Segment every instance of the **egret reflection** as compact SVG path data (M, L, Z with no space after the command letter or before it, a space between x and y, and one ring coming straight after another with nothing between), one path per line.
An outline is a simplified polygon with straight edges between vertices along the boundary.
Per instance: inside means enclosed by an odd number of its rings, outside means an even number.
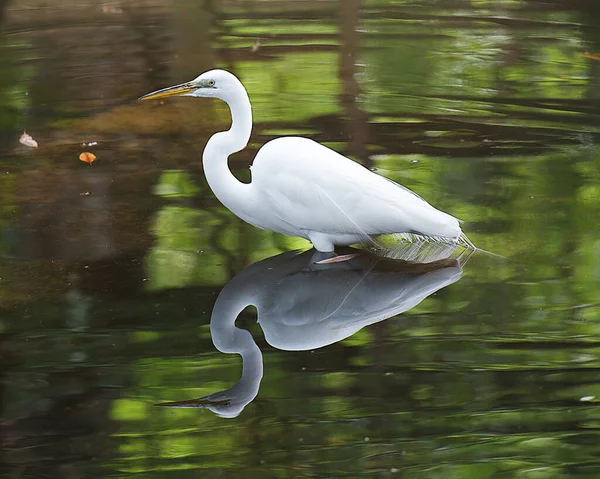
M275 348L286 351L311 350L329 345L349 337L364 327L399 314L413 307L438 290L457 281L462 276L462 267L468 258L445 258L427 262L418 262L385 259L352 249L349 254L358 253L346 261L327 264L315 264L314 251L288 252L251 264L225 285L215 303L212 313L210 327L213 343L218 350L224 353L236 353L242 356L242 377L233 387L198 399L163 403L158 406L186 408L206 408L223 417L235 417L257 396L263 374L262 353L249 331L236 327L235 322L238 316L247 306L254 305L257 310L257 318L267 342ZM414 257L414 246L407 249Z

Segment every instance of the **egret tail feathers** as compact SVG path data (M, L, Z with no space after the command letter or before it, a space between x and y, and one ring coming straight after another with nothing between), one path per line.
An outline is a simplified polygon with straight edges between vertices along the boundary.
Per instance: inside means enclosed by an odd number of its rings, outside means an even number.
M378 253L384 256L399 259L404 259L409 261L428 262L449 258L455 254L457 249L461 248L460 252L456 254L456 258L470 258L474 252L481 252L495 257L504 258L504 256L484 250L475 246L463 232L456 238L437 236L427 236L411 233L398 233L390 235L384 235L393 237L397 243L394 247L388 247L377 241L356 223L335 201L325 190L315 185L318 192L328 199L356 229L356 233L362 240L362 244L371 248ZM414 246L406 248L406 243ZM399 243L403 244L397 248Z
M383 242L380 236L374 250L375 254L388 258L393 259L419 263L429 263L441 260L455 258L463 267L468 260L478 249L462 242L456 241L452 241L445 237L433 237L410 234L397 234L393 235L383 235L392 238L392 245L388 242Z
M376 249L376 254L393 259L422 263L427 263L449 258L453 257L457 259L467 251L472 251L471 249L447 238L422 236L408 233L400 233L402 234L386 235L379 238ZM391 239L391 244L385 241L386 237Z
M464 233L455 238L436 236L429 236L412 233L398 233L391 235L383 235L379 237L376 249L377 254L394 259L402 259L408 261L427 263L443 259L454 258L464 265L473 254L477 251L484 251L476 247ZM385 241L386 238L391 238L391 245L389 241Z
M461 234L458 239L461 244L465 244L466 245L475 252L479 252L492 256L500 258L506 259L506 257L502 255L485 250L474 245L464 233L461 233Z

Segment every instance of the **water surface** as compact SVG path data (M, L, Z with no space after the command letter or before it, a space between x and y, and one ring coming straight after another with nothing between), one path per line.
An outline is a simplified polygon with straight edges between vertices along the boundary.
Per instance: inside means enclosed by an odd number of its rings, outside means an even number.
M9 477L245 477L594 478L600 474L600 60L600 10L596 2L519 1L303 1L141 2L5 2L0 5L0 312L2 467ZM134 99L152 90L194 78L199 72L216 67L232 70L248 87L256 123L249 147L232 158L231 165L240 179L249 179L248 166L261 144L278 135L300 134L318 140L410 188L441 209L465 220L464 229L475 244L504 258L475 253L452 279L413 298L415 306L403 312L387 308L386 285L408 291L417 279L397 272L366 275L362 268L320 273L297 267L298 256L285 252L308 247L305 241L254 229L223 208L206 185L199 160L208 136L229 125L228 109L218 101L184 98L138 104ZM154 403L195 399L229 389L242 378L240 355L221 352L214 345L209 323L218 298L231 291L244 307L247 271L255 296L260 293L262 326L256 324L257 308L247 307L227 325L255 352L244 372L263 370L255 396L232 418L223 418L207 409L158 409ZM338 318L328 308L302 316L289 313L321 306L357 281L348 311L363 319L380 307L377 320L325 346L327 334L353 324L349 319L301 337L295 330L320 318ZM18 144L24 129L40 143L36 150ZM267 319L285 322L292 330L277 337ZM91 167L77 159L86 150L98 155Z

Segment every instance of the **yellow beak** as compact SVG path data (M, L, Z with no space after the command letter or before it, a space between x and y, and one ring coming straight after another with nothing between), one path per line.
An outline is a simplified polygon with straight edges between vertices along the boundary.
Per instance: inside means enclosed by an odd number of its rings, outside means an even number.
M145 95L137 99L142 100L156 99L186 94L198 89L198 85L195 85L190 82L185 83L169 87L152 92Z

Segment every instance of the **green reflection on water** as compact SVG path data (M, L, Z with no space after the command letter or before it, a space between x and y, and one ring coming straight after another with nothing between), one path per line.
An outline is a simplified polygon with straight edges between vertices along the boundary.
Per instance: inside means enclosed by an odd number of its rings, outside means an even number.
M579 53L600 50L597 8L525 2L469 1L458 7L439 3L377 0L352 13L352 2L319 4L319 19L304 2L210 2L196 6L136 4L136 15L79 2L77 10L65 4L37 11L12 2L0 38L0 255L3 411L3 459L15 476L120 475L143 472L144 477L311 477L510 478L599 477L600 331L600 152L597 145L600 64ZM277 132L305 132L410 187L437 206L465 220L465 229L479 247L507 256L505 261L477 254L466 267L463 279L401 316L365 329L340 343L312 352L282 352L266 347L252 311L239 318L263 348L265 374L258 397L237 419L226 421L205 410L161 410L151 405L167 398L200 397L232 386L240 377L240 357L215 352L207 323L219 288L248 264L307 243L247 227L218 204L202 178L199 155L207 137L228 122L224 106L187 99L142 110L132 101L149 90L188 79L216 65L233 69L248 86L258 127L250 148L231 160L236 171L245 169L258 146ZM83 143L100 139L98 162L89 167L77 161ZM39 129L40 150L26 150L16 143L21 129ZM74 327L67 314L85 305L85 322ZM88 252L107 250L106 237L117 245L101 258ZM107 233L101 238L89 234L92 225ZM360 156L360 141L371 156Z

